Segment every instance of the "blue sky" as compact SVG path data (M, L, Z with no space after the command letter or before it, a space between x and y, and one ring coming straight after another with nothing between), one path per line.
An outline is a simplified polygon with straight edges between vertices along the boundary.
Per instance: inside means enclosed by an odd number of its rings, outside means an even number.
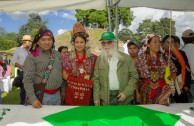
M38 13L42 18L44 20L48 19L48 25L47 23L48 28L52 30L55 36L63 32L64 31L71 30L76 20L75 16L76 12L72 10L60 10L52 11L46 10L48 11L36 12L24 12L4 13L0 13L0 27L4 27L7 32L18 32L20 26L26 23L28 19L28 15L31 13ZM134 32L136 32L136 30L141 22L145 19L159 20L160 18L165 17L170 17L169 14L170 12L166 10L161 10L146 8L132 8L133 13L135 17L135 18L132 23L132 25L128 28L130 29ZM194 30L194 12L174 12L173 10L172 15L172 19L176 21L176 33L180 38L182 33L186 29L190 28ZM121 24L119 28L120 31L123 27Z
M5 13L0 13L0 27L2 27L8 32L14 32L18 33L20 26L27 23L28 19L28 15L31 13L38 13L44 21L48 19L48 25L47 23L48 28L52 30L55 36L59 34L64 31L69 30L71 30L73 25L76 21L75 15L75 11L65 10L59 10L57 11L52 11L34 12L23 12Z

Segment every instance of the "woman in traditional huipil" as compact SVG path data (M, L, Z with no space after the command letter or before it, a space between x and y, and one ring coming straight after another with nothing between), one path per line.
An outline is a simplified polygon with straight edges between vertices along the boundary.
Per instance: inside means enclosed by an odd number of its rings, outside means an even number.
M163 104L168 105L169 103L169 97L171 93L174 93L175 88L173 83L169 84L171 85L166 84L164 77L165 71L166 66L170 65L171 71L171 77L172 79L176 77L176 68L172 61L167 61L169 60L164 59L163 55L160 51L161 45L160 40L158 36L154 34L148 34L146 37L146 42L143 47L143 53L140 55L136 61L136 66L139 74L140 80L139 88L141 97L141 99L140 103L143 104Z
M97 56L91 53L90 52L88 48L86 48L87 41L89 36L84 28L80 23L76 23L73 28L72 35L72 43L75 49L71 52L66 53L62 56L63 62L63 78L68 81L67 82L65 98L65 100L64 104L67 105L89 105L90 103L92 92L93 81L91 80L93 73Z

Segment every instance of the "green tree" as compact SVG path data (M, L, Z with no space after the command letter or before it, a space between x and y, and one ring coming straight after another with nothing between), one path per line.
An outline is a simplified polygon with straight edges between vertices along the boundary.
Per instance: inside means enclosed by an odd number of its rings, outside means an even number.
M131 40L132 38L133 33L130 29L124 28L118 33L118 37L121 41L125 42L127 40Z
M0 45L0 50L6 50L10 49L14 47L16 47L17 44L15 40L13 39L18 37L14 36L16 37L13 36L17 34L13 33L9 33L5 35L0 35L0 43L1 47Z
M106 10L93 10L95 9L83 10L77 9L76 12L77 12L75 16L76 17L78 22L82 23L85 27L90 27L95 28L93 27L104 28L108 28L109 25L108 20L108 11ZM133 13L130 9L131 8L119 8L118 15L119 13L119 19L118 17L119 24L121 24L127 27L131 25L131 23L134 18ZM112 24L113 30L115 27L115 17L116 13L115 11L115 7L113 7L111 11L111 16L112 14L111 21L112 19Z
M131 8L119 8L118 11L118 20L119 18L118 23L121 24L126 27L130 26L132 22L135 17L133 16L133 12L129 9ZM112 12L112 19L111 17L112 21L111 19L112 23L112 29L114 29L116 25L115 23L116 21L116 10L114 6L111 12Z
M13 32L9 33L4 30L4 28L0 27L0 43L1 47L0 45L0 50L6 50L17 46L17 42L18 34L17 34Z
M138 41L140 41L145 38L146 35L152 33L154 33L158 35L159 35L162 39L165 35L170 34L170 20L172 19L166 18L162 18L158 21L153 21L150 19L143 20L142 24L141 22L137 30L137 34L135 34L136 38L141 39ZM171 28L172 29L171 34L174 35L175 35L176 28L175 27L175 21L172 21Z
M137 41L142 42L143 37L138 33L134 33L132 37L132 39Z
M174 35L175 35L176 31L175 25L175 21L174 21L169 18L161 18L159 22L158 23L161 28L160 34L159 32L158 34L163 38L165 35L170 34L170 19L171 21L171 34Z
M83 10L77 9L76 12L75 18L76 17L78 22L82 23L85 27L89 27L90 26L90 22L89 17L91 13L97 11L93 9L85 10Z
M0 35L2 35L6 34L6 32L4 28L2 27L0 27Z
M11 40L13 42L12 47L10 44L10 48L12 48L18 46L18 43L17 43L19 35L17 33L11 32L12 33L7 33L4 37L4 39L9 40Z
M140 39L142 39L147 35L145 34L154 33L153 28L155 24L156 26L155 22L154 22L150 19L145 19L147 20L143 20L142 24L141 22L137 30L137 32L140 37Z
M20 27L19 30L19 39L17 40L21 40L22 36L26 34L28 34L32 35L33 38L38 29L43 28L47 28L46 24L48 23L48 20L44 20L44 22L38 14L30 14L29 17L28 22ZM19 45L23 44L20 42L22 41L17 41L19 42Z
M92 12L89 16L89 22L90 20L89 24L91 25L91 27L95 28L93 27L104 28L107 26L108 26L108 19L107 14L105 10L101 11L96 11Z

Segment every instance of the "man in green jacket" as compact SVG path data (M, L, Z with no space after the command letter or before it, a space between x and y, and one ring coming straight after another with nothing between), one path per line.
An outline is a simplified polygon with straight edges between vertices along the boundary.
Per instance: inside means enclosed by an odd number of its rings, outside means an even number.
M115 37L113 33L111 32L107 32L103 33L100 40L102 45L102 51L96 62L93 79L94 83L93 91L94 103L96 106L105 105L124 105L131 104L131 102L134 98L134 92L136 87L136 83L138 79L138 72L137 72L134 64L131 57L128 55L121 52L117 50L117 45L115 41Z

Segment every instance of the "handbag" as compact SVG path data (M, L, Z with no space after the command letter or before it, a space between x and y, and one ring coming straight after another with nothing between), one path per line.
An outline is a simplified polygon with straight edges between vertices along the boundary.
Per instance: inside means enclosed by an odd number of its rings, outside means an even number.
M93 81L80 78L76 78L69 76L68 76L67 80L67 84L65 96L65 105L88 105L90 104L90 100L92 91Z
M34 90L34 92L38 100L42 103L44 95L44 91L45 89L46 83L42 83L42 82L38 84L33 84Z
M17 77L15 77L13 81L13 85L16 87L22 87L23 83L22 81L23 79L23 72L20 72Z
M16 87L22 87L22 80L20 76L16 76L18 77L15 77L13 81L13 85Z
M33 84L34 90L34 92L38 100L42 103L43 100L45 87L51 71L54 63L54 54L53 50L52 50L49 63L45 72L44 73L43 79L42 79L41 83L37 84Z

